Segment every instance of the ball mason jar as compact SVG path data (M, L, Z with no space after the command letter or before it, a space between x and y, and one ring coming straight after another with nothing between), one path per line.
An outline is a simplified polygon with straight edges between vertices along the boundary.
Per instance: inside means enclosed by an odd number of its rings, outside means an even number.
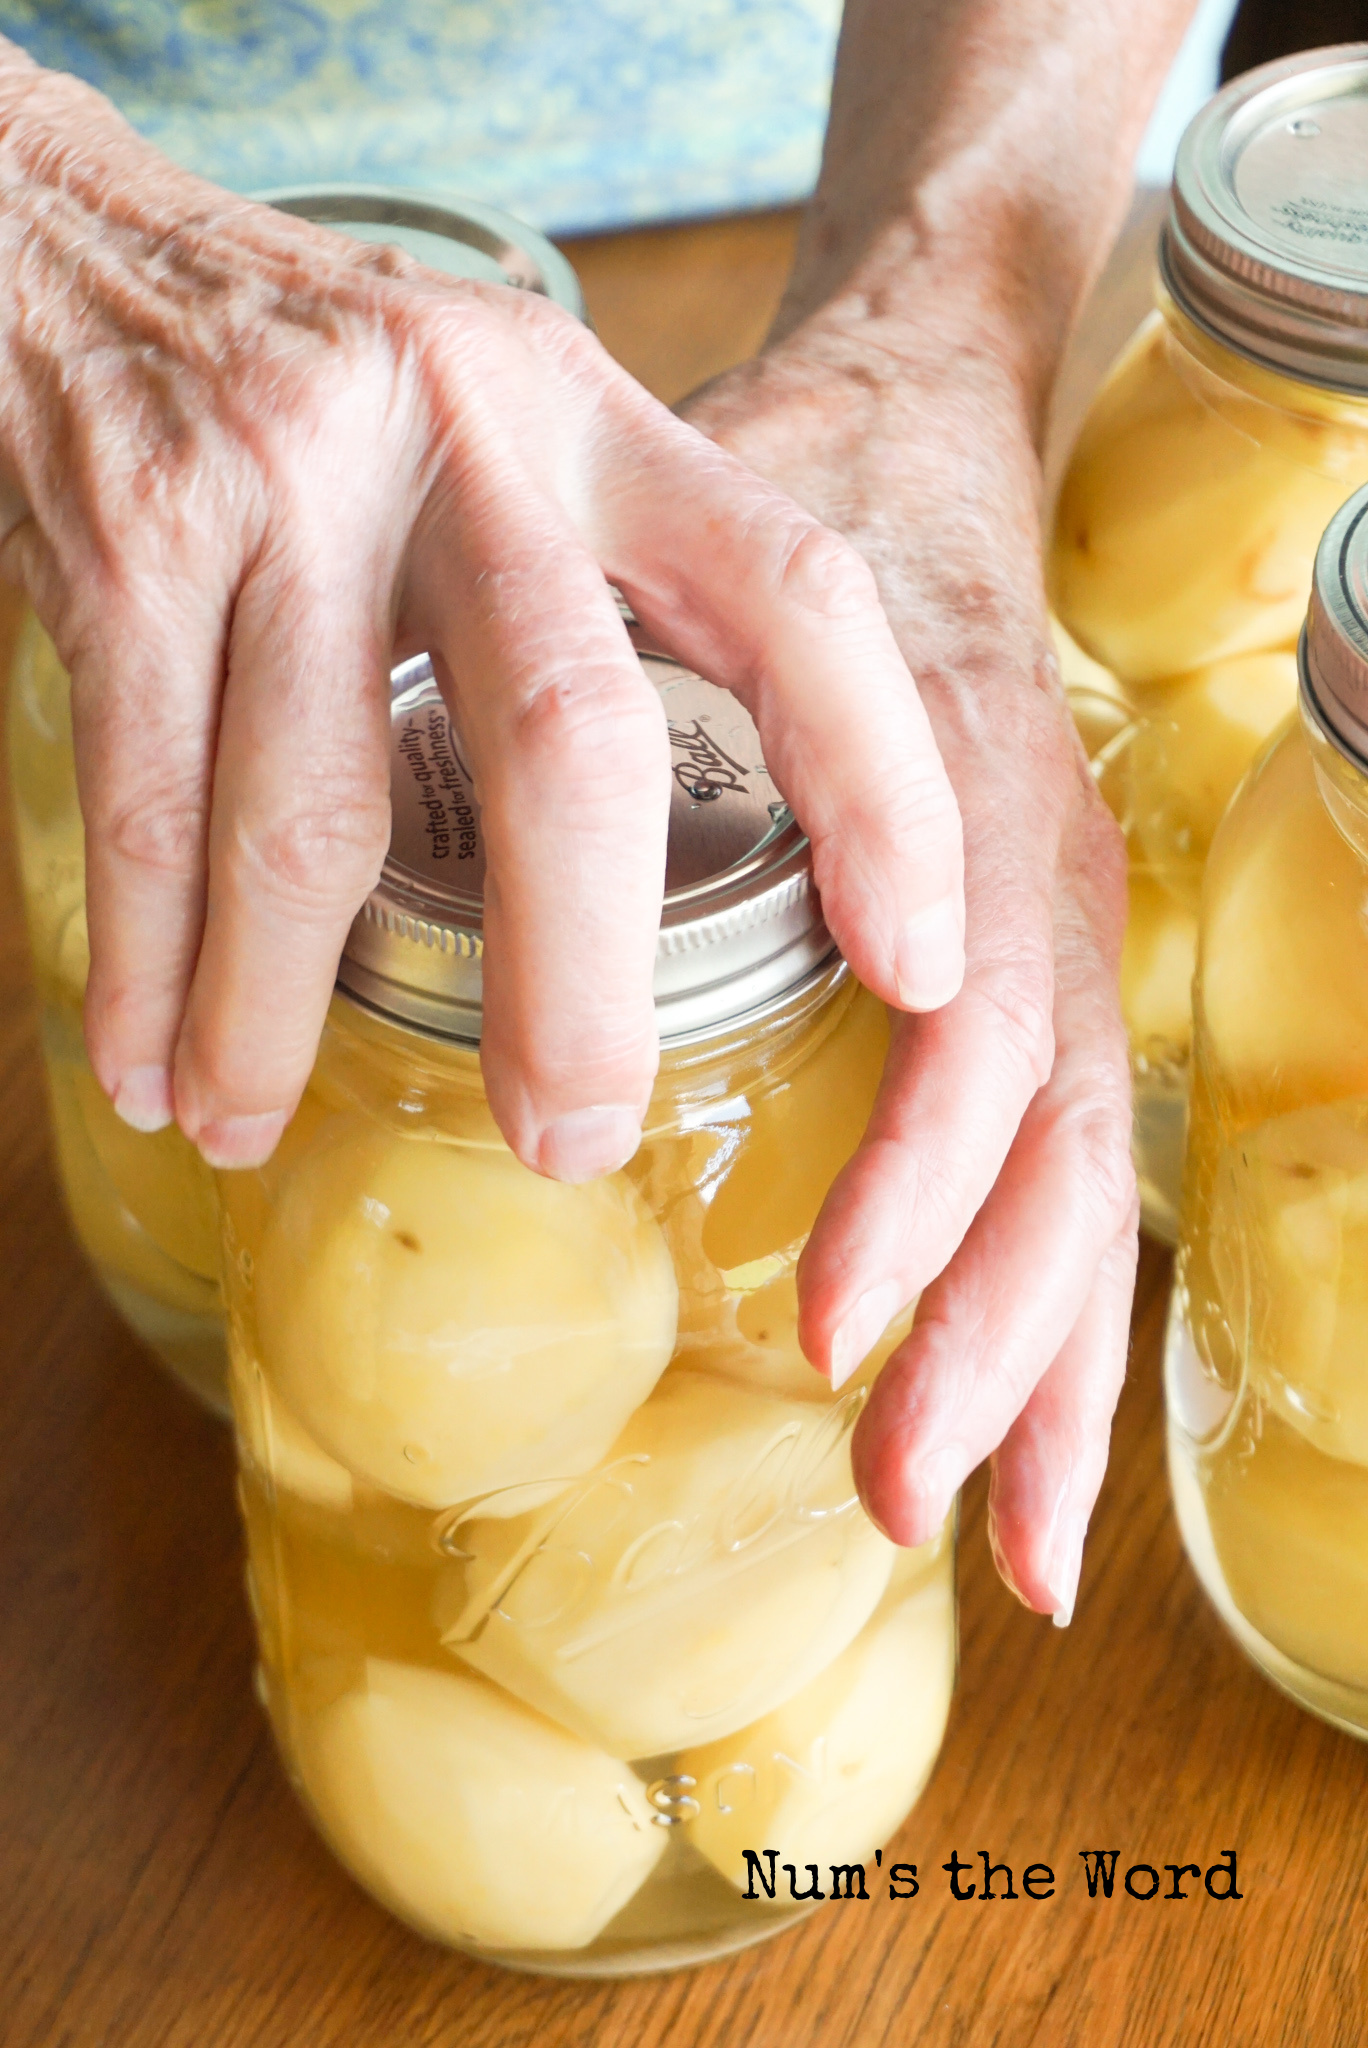
M1317 541L1335 510L1368 475L1368 240L1344 171L1368 154L1368 45L1301 55L1242 76L1209 102L1182 138L1159 256L1158 304L1105 380L1081 432L1058 499L1048 563L1051 603L1064 632L1064 678L1099 781L1129 840L1130 914L1121 976L1135 1087L1135 1152L1146 1228L1170 1243L1176 1234L1190 1068L1191 987L1201 875L1216 824L1249 762L1296 702L1296 644Z
M1330 525L1320 549L1301 655L1300 709L1255 765L1214 838L1204 882L1195 991L1194 1092L1180 1246L1166 1351L1170 1471L1178 1518L1192 1562L1217 1609L1256 1664L1298 1702L1356 1734L1368 1733L1368 490L1360 490Z
M30 615L21 630L10 678L8 740L21 876L29 926L58 1172L73 1229L108 1293L130 1325L184 1386L217 1412L228 1414L216 1194L210 1169L174 1126L152 1134L137 1132L120 1119L94 1077L83 1046L82 1014L89 955L85 908L84 839L74 768L69 680L48 637ZM512 284L550 296L582 318L583 302L571 266L545 239L489 206L371 188L318 187L261 194L274 206L364 240L397 243L420 261L451 275Z
M650 651L635 635L669 722L673 768L667 887L654 981L663 1057L639 1152L622 1172L582 1186L557 1185L522 1167L504 1145L486 1105L479 1070L483 856L477 799L425 656L392 678L392 844L381 882L353 928L313 1078L275 1156L261 1171L221 1174L232 1379L261 1690L291 1779L326 1841L373 1896L422 1933L493 1960L563 1974L622 1974L715 1957L788 1926L835 1889L887 1883L873 1859L919 1796L941 1742L956 1668L952 1526L917 1551L899 1550L867 1519L851 1481L850 1435L872 1377L912 1320L898 1319L847 1387L834 1395L797 1347L795 1265L829 1185L860 1139L882 1070L888 1017L842 964L822 923L806 846L762 764L754 728L735 700Z

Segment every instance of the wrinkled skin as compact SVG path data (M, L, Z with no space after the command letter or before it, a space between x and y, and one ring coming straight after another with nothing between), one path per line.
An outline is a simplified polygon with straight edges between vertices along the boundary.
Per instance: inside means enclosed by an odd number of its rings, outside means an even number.
M810 837L828 922L858 975L901 1014L868 1140L834 1187L801 1266L802 1341L818 1368L844 1379L911 1295L926 1290L916 1329L881 1376L856 1441L863 1497L901 1543L929 1536L968 1470L994 1451L993 1537L1001 1571L1026 1602L1067 1621L1122 1367L1135 1241L1125 1050L1114 991L1125 879L1119 845L1074 741L1046 639L1040 571L1038 440L1058 353L1123 211L1135 142L1190 2L1165 0L1131 23L1103 0L850 0L822 186L773 347L694 402L691 428L649 400L569 317L524 295L449 281L223 194L164 163L87 90L0 48L0 566L23 582L71 671L80 789L87 827L91 968L85 1023L94 1072L130 1123L178 1123L213 1162L243 1166L268 1156L306 1081L341 945L388 841L386 672L392 656L430 647L479 779L489 857L484 1067L492 1109L517 1156L557 1178L592 1178L631 1156L657 1058L650 993L667 819L667 735L605 586L617 582L655 636L749 705L773 773Z
M634 1152L658 1057L651 989L669 807L665 714L634 658L605 576L680 656L746 700L775 773L808 827L829 919L858 974L891 1003L941 1003L962 980L962 858L959 817L921 705L857 553L642 392L568 313L529 294L441 279L393 251L357 245L189 178L144 146L93 92L25 65L0 78L7 289L0 377L0 455L9 474L5 568L22 580L71 673L78 779L87 826L91 965L85 1023L93 1069L123 1114L146 1129L175 1118L215 1165L251 1165L269 1153L304 1088L347 927L379 873L389 834L387 673L394 654L432 650L480 785L488 860L485 1073L494 1114L521 1159L560 1178L581 1179L618 1167ZM855 817L841 803L847 786L867 792Z
M983 378L931 367L871 381L857 345L797 331L760 364L720 381L689 407L693 419L852 538L874 567L896 636L908 651L961 807L965 830L968 964L963 992L932 1017L902 1019L865 1146L836 1184L803 1259L804 1343L811 1356L827 1350L851 1287L878 1273L899 1302L926 1288L914 1333L882 1374L857 1435L857 1470L869 1509L900 1542L920 1543L937 1527L965 1474L996 1449L992 1512L1000 1568L1031 1603L1058 1612L1070 1605L1088 1513L1102 1477L1110 1419L1123 1367L1136 1246L1127 1047L1114 993L1125 912L1125 850L1085 766L1049 645L1039 576L1035 453L1005 397L996 430L985 431Z
M1041 569L1042 447L1051 389L1066 339L1128 202L1132 158L1159 83L1193 9L1170 0L1126 17L1100 0L847 0L822 176L774 334L762 355L696 396L686 414L853 542L872 567L897 641L908 657L960 806L964 829L967 969L962 993L932 1016L901 1018L866 1143L835 1184L800 1265L801 1335L808 1356L844 1364L851 1323L877 1328L889 1307L924 1291L913 1332L883 1370L856 1433L856 1471L868 1509L902 1543L925 1541L968 1473L991 1453L990 1534L1001 1575L1027 1604L1069 1621L1125 1361L1137 1242L1127 1052L1116 992L1126 887L1123 845L1087 773L1050 649Z

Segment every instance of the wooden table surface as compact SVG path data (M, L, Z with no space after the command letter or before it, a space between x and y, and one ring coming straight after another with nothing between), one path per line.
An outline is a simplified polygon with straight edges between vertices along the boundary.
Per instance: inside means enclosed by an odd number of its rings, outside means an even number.
M982 1484L968 1489L962 1555L962 1671L943 1759L897 1847L922 1873L918 1898L830 1904L797 1931L717 1966L604 1986L510 1975L427 1946L370 1903L323 1850L290 1796L255 1701L228 1437L158 1373L107 1307L66 1232L49 1155L26 954L6 833L0 889L0 1675L0 2048L524 2048L731 2048L879 2048L879 2044L1133 2048L1358 2044L1368 2016L1364 1933L1368 1752L1296 1710L1249 1668L1210 1612L1180 1551L1164 1478L1159 1350L1169 1266L1152 1247L1142 1261L1131 1366L1073 1628L1062 1634L1019 1608L996 1583L985 1548ZM792 222L784 217L607 241L575 250L604 339L670 398L744 351L762 332L791 248ZM1212 1862L1235 1848L1242 1900L1089 1898L1078 1851L1119 1849L1122 1865ZM953 1902L941 1866L984 1850L1016 1867L1047 1862L1059 1880L1053 1898Z

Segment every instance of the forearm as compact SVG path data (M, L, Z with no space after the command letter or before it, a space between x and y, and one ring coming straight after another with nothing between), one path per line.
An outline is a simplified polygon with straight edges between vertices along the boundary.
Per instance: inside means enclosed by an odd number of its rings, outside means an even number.
M1063 343L1125 212L1136 150L1164 76L1194 9L1194 0L1151 0L1146 8L1120 8L1111 0L847 0L822 172L775 333L779 337L814 317L896 358L964 348L967 333L1018 391L1038 432Z
M898 1025L866 1142L838 1179L799 1266L803 1337L813 1356L839 1356L883 1299L922 1297L911 1338L883 1371L860 1424L854 1452L863 1498L900 1541L924 1541L972 1464L994 1451L993 1528L1001 1571L1029 1604L1067 1620L1124 1360L1135 1238L1127 1060L1115 989L1125 898L1123 848L1078 747L1051 651L1041 570L1040 439L1061 347L1125 208L1136 146L1192 0L1150 0L1145 22L1122 27L1119 0L848 0L825 165L776 332L760 355L709 386L688 408L695 422L853 541L872 569L958 799L964 837L966 966L963 993L942 1011Z

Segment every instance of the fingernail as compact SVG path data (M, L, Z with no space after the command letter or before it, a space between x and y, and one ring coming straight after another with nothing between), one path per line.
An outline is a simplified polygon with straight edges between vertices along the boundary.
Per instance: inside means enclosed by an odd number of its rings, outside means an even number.
M966 1459L963 1446L950 1444L919 1459L916 1468L916 1490L923 1504L924 1512L919 1523L912 1525L910 1539L913 1548L934 1538L944 1525L965 1475Z
M898 938L893 966L901 1006L912 1011L933 1011L951 1000L961 987L964 974L964 931L962 905L959 898L946 897L909 919Z
M999 1530L995 1495L996 1489L996 1470L990 1490L987 1511L987 1528L990 1550L999 1576L1007 1590L1029 1611L1034 1611L1021 1590L1009 1563Z
M541 1137L537 1162L542 1173L564 1182L581 1183L618 1170L635 1154L641 1139L640 1115L633 1109L623 1105L598 1105L565 1115L548 1126Z
M1050 1564L1046 1580L1047 1589L1054 1604L1053 1625L1059 1629L1067 1628L1072 1620L1081 1570L1082 1551L1086 1532L1086 1521L1076 1515L1062 1519L1052 1547Z
M838 1390L865 1360L903 1303L902 1291L895 1282L885 1282L867 1291L861 1296L838 1327L831 1344L830 1381L833 1391Z
M132 1068L118 1081L112 1099L116 1112L125 1123L138 1132L151 1134L166 1127L174 1120L171 1074L165 1067L149 1064Z
M255 1115L232 1117L211 1121L201 1127L196 1141L202 1157L212 1168L229 1170L250 1168L261 1165L271 1156L289 1118L282 1111Z

